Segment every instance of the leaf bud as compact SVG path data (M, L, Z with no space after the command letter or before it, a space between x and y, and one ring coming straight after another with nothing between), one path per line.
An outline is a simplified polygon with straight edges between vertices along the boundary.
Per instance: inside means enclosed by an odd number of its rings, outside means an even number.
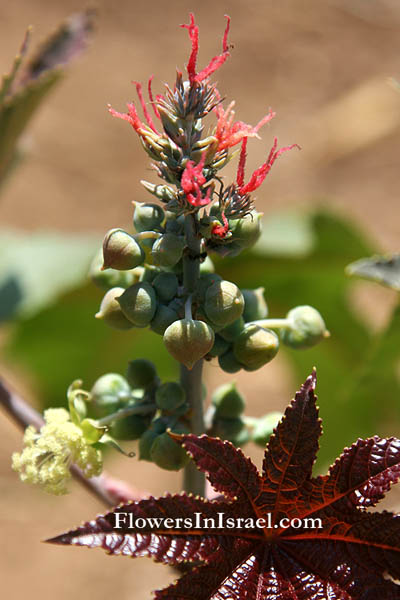
M254 324L248 324L244 329L234 343L233 349L235 357L244 367L247 371L253 371L258 369L272 360L277 354L279 347L279 339L275 332L271 330L262 328Z
M241 290L244 298L245 303L243 315L245 322L247 322L266 318L268 314L268 308L264 296L264 287L260 287L253 290L249 289L245 289Z
M256 420L251 436L252 441L257 444L263 447L268 443L270 437L278 423L282 417L282 414L278 412L271 412Z
M178 408L185 403L186 399L186 394L184 388L177 382L165 382L158 387L156 391L155 398L156 403L159 408L166 411L170 412L174 412Z
M160 301L165 302L170 302L176 296L178 289L178 279L174 273L164 272L160 272L154 279L152 283L155 290Z
M183 238L171 233L166 233L153 243L151 254L154 264L158 266L167 267L172 267L178 263L182 256L184 246L184 242Z
M164 210L160 205L153 203L143 203L135 202L135 208L133 220L134 225L137 232L149 231L160 228L164 220L165 216Z
M234 382L221 385L214 392L212 396L212 403L215 407L216 411L216 417L231 418L239 417L243 412L245 408L245 401L242 395L238 391Z
M126 289L118 299L120 305L123 312L127 319L137 327L145 327L149 325L155 314L157 306L157 302L155 292L151 284L144 282L139 282Z
M188 369L192 369L195 363L206 355L212 347L214 342L214 333L211 327L207 324L201 321L189 319L181 319L171 324L166 330L164 334L164 343L169 353L178 361L184 364Z
M153 385L157 380L157 373L155 365L150 361L146 359L136 359L129 362L126 373L126 378L132 388L147 388Z
M286 317L290 324L290 328L281 330L281 338L283 343L293 348L308 348L313 346L320 342L325 337L329 336L323 319L318 311L314 308L310 306L305 305L296 307L289 312Z
M183 447L173 440L167 432L165 432L158 436L157 436L152 445L150 451L150 456L153 462L162 469L178 471L183 468L188 462L189 458Z
M209 319L214 323L221 326L228 325L240 317L242 314L244 306L244 299L238 287L233 283L228 281L222 280L211 285L206 291L204 307L206 313Z
M103 320L111 327L122 330L131 329L133 326L132 322L128 320L122 310L118 300L125 291L125 289L120 287L110 288L103 298L98 313L96 313L95 318Z
M136 240L128 233L121 229L111 229L106 235L103 242L103 259L104 257L103 269L112 268L118 270L129 270L139 266L144 262L145 255L144 252Z

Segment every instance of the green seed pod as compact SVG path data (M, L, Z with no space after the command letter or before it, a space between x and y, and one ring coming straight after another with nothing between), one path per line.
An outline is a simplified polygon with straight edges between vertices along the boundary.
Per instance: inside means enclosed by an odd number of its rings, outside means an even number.
M251 371L258 369L272 360L277 354L279 347L279 338L272 330L265 329L253 324L248 324L244 329L234 343L233 349L236 359L243 365L246 370Z
M214 342L214 333L211 327L207 324L201 321L189 319L181 319L171 324L166 330L164 334L164 342L169 353L177 360L185 365L188 369L192 369L195 363L206 355L212 347Z
M219 335L228 342L233 342L240 334L243 331L245 324L243 317L239 317L241 318L237 319L232 323L219 331Z
M135 208L133 222L137 232L149 231L160 228L164 220L165 216L164 210L160 205L152 203L143 203L135 202Z
M221 439L230 441L238 446L245 443L250 440L250 435L243 420L239 417L233 418L218 418L213 422L212 435L221 438Z
M184 246L184 242L183 237L179 237L171 233L167 233L158 238L153 245L151 253L154 264L158 266L167 267L172 267L177 264L180 259L181 259Z
M123 377L116 373L109 373L102 376L96 380L90 392L91 402L90 406L93 410L94 416L100 418L116 411L124 406L131 399L132 391L128 381Z
M160 335L164 335L166 329L174 322L179 319L177 312L165 305L159 303L154 317L150 324L151 330Z
M152 283L157 276L161 273L161 270L153 266L148 266L143 269L143 271L140 282L141 281L142 282Z
M245 401L242 395L238 391L235 383L228 383L218 387L214 392L212 396L212 403L215 407L216 411L216 418L235 418L240 416L243 412L245 408Z
M126 378L132 388L147 388L157 382L157 373L155 365L151 361L144 359L136 359L128 363Z
M139 450L139 460L153 461L150 453L152 445L155 440L160 434L160 432L158 432L152 428L150 428L141 435L138 446Z
M161 385L157 388L155 396L155 400L157 405L159 409L165 410L169 412L173 412L179 407L185 403L186 399L186 394L184 388L177 382L166 382Z
M155 292L151 284L144 282L140 282L126 289L118 299L118 301L124 314L128 320L138 327L145 327L149 325L155 314L157 306L157 302Z
M242 248L247 248L255 244L260 237L262 228L261 219L262 215L253 210L251 213L240 219L230 222L230 226L232 231L232 235L234 242L238 242Z
M196 295L202 303L204 302L207 289L213 284L217 282L222 281L222 277L216 273L205 273L201 274L197 284Z
M226 340L219 336L219 334L215 334L215 338L213 348L209 351L208 355L211 357L217 357L227 352L230 347L230 344Z
M241 290L244 298L245 304L244 308L243 317L246 323L247 322L266 318L268 314L268 308L264 298L264 290L263 286L253 290L247 289Z
M244 308L244 299L238 287L233 283L228 281L222 280L211 285L206 291L204 308L207 315L210 320L217 325L224 326L228 325L237 319L241 316Z
M140 438L147 429L151 421L151 417L147 415L131 415L115 421L110 430L111 436L118 440L135 440Z
M166 272L162 272L155 277L152 283L157 295L161 302L168 302L172 301L175 297L177 293L178 287L178 279L174 273Z
M156 437L151 447L150 456L153 462L163 469L177 471L183 468L188 462L189 458L184 449L170 437L168 433L164 433Z
M265 447L274 429L282 417L282 414L278 412L271 412L257 420L253 430L251 436L252 441L261 446Z
M128 271L121 271L110 269L102 270L103 260L103 252L101 248L92 261L89 271L89 276L94 283L101 289L108 290L113 287L120 287L125 289L138 281L142 275L144 270L143 267L137 267Z
M104 257L103 269L113 268L119 270L129 270L141 265L144 261L145 255L143 250L134 238L122 229L111 229L106 235L103 242L103 259Z
M211 274L215 273L215 267L212 261L209 256L207 256L204 261L200 263L200 275L205 274Z
M243 366L236 358L234 354L233 350L231 347L228 351L218 357L218 362L221 369L226 372L232 374L237 372L241 370Z
M125 289L120 287L115 287L108 291L103 298L98 313L96 313L95 318L103 320L111 327L122 330L131 329L133 326L132 322L128 320L122 310L118 300L125 291Z
M291 310L287 315L287 319L291 325L290 329L281 329L281 338L283 343L293 348L308 348L313 346L320 342L325 337L329 336L323 319L318 311L312 307L307 305L303 306L299 306Z

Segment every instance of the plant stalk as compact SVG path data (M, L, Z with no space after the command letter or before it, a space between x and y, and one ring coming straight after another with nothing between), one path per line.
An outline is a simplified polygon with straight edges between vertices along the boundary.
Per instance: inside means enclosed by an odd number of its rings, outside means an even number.
M199 360L190 371L185 366L181 364L180 371L180 380L181 384L185 390L187 399L191 408L190 412L191 430L195 435L202 435L205 431L205 427L203 409L202 386L202 374L203 360ZM188 214L185 219L186 252L183 258L183 282L185 294L190 296L196 289L200 273L200 261L201 239L198 235L196 228L197 220L196 215ZM191 493L196 495L205 496L205 475L197 469L193 461L190 461L184 470L183 483L183 488L187 493Z

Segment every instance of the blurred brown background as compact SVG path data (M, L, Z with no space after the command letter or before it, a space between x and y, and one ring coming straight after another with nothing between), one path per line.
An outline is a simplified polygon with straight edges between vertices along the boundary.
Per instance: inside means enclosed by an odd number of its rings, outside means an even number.
M130 221L130 201L149 198L138 183L141 178L152 178L147 159L130 127L107 114L106 103L121 111L134 96L131 79L145 82L154 73L155 91L161 93L163 81L174 82L175 67L183 68L189 54L188 34L179 28L193 10L200 28L200 66L220 51L225 12L233 18L230 39L234 46L231 57L217 75L220 93L236 100L236 118L255 124L271 106L278 114L261 138L250 143L248 169L260 165L276 134L281 145L297 142L303 151L286 154L276 165L258 195L257 205L267 214L281 208L302 207L320 203L354 217L385 250L397 250L400 230L398 202L400 131L400 94L388 78L400 78L400 3L396 0L261 0L191 3L174 0L170 2L101 1L97 3L99 11L97 32L89 51L73 65L67 78L40 110L24 142L31 154L4 191L0 202L0 223L29 230L48 228L73 231L103 231ZM58 500L24 488L9 468L9 454L20 447L20 435L1 418L0 422L3 456L0 466L2 538L1 577L5 597L20 599L95 597L102 600L114 595L121 600L150 598L149 591L175 578L167 568L153 565L150 560L111 559L101 552L42 546L39 541L93 516L101 507L76 485L72 495ZM33 24L35 42L48 34L65 16L86 6L80 1L20 0L0 3L0 72L7 71L28 24ZM241 376L242 391L251 391L254 398L270 395L274 409L285 405L298 383L287 378L284 361L275 361L267 377ZM179 476L170 476L147 464L136 463L130 481L156 494L179 489ZM364 310L386 299L385 292L371 285L369 295L358 300ZM108 464L108 470L121 477L126 464L117 458ZM207 377L212 385L221 379L213 368ZM252 413L263 414L261 402ZM259 461L260 451L250 451Z

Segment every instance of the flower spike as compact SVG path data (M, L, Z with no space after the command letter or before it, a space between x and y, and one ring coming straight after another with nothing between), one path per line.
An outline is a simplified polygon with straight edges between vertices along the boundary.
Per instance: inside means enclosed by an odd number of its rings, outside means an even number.
M159 133L155 127L151 116L148 110L145 102L143 96L142 88L142 84L139 82L134 81L131 83L134 83L136 87L137 94L146 120L149 127L158 135L159 135Z
M210 201L211 187L209 187L205 196L203 198L201 187L207 181L203 174L203 169L205 161L205 154L203 154L199 163L197 164L193 161L188 161L184 171L183 172L181 180L181 186L186 195L187 201L194 207L201 207L207 205Z

